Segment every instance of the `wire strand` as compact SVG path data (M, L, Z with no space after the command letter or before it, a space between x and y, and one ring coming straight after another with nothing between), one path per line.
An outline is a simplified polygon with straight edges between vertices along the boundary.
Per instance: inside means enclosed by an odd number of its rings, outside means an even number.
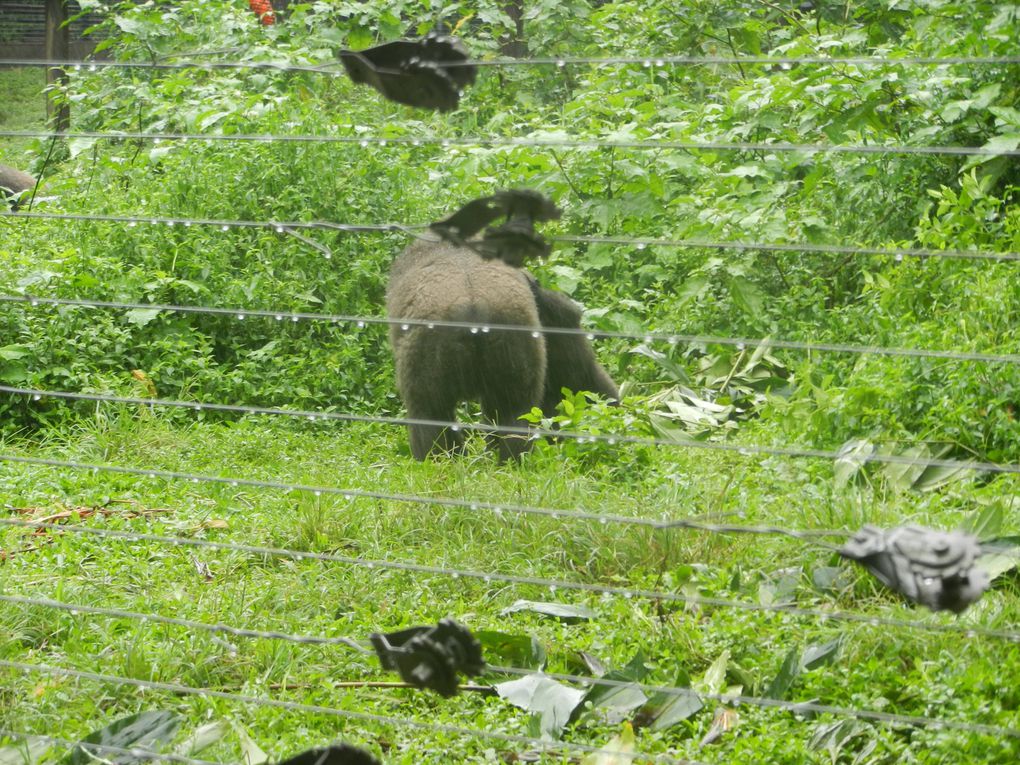
M510 147L582 149L621 149L646 150L772 152L816 154L820 153L880 155L1010 156L1020 156L1020 149L1007 149L988 146L919 146L871 144L807 144L787 142L689 141L666 139L632 140L547 138L407 136L347 136L312 134L192 134L165 132L16 131L0 130L0 137L62 139L103 139L214 142L218 141L300 143L355 144L363 147L397 145L455 147Z
M587 752L603 752L608 755L616 754L623 756L621 752L607 752L599 747L580 743L543 739L488 730L480 730L445 724L324 706L242 694L179 684L137 679L42 664L33 664L0 659L0 666L26 673L39 673L72 677L108 684L125 685L177 694L192 695L201 698L214 698L261 707L268 707L307 714L316 714L400 727L406 727L435 734L442 733L474 738L484 738L516 744L524 744L541 750ZM678 765L705 765L699 762L659 754L627 753L626 757Z
M550 241L572 244L610 244L643 249L650 247L752 251L758 250L784 254L811 254L854 255L890 257L899 262L907 258L923 260L944 259L986 260L996 262L1020 262L1020 252L998 252L975 250L935 250L923 248L879 248L821 244L727 241L696 239L671 239L636 237L554 235L547 237ZM428 225L391 223L381 224L342 224L325 221L291 221L285 222L153 216L56 213L47 213L0 210L0 217L13 219L62 220L89 222L124 222L132 226L139 224L170 227L211 226L226 231L236 228L272 229L276 232L299 237L303 242L317 248L322 246L296 234L295 228L351 233L403 233L414 238L437 242L442 240L427 233Z
M556 335L583 336L590 340L609 339L675 344L731 346L740 350L763 347L773 349L807 352L823 352L991 363L1020 364L1020 354L1000 354L950 350L802 341L767 338L747 338L654 331L640 333L548 326L493 324L457 321L283 311L256 309L54 298L31 295L0 294L0 302L27 304L32 307L43 305L85 307L105 309L143 310L193 314L204 314L235 317L242 320L249 317L272 318L278 321L320 321L338 324L353 324L360 329L368 325L395 326L406 332L410 327L467 329L473 333L487 333L491 331L527 332L533 335Z
M615 688L636 688L645 693L659 693L675 695L693 692L700 697L728 704L780 709L796 713L831 714L835 716L869 720L885 723L939 728L1015 738L1020 738L1020 729L912 715L908 715L809 702L798 702L737 694L729 694L695 691L689 688L654 685L636 681L618 680L604 677L596 678L564 673L529 670L515 667L489 666L488 669L494 673L503 673L524 676L540 674L552 679Z
M782 614L828 621L863 623L873 627L894 626L930 632L961 634L968 638L984 637L1020 642L1020 631L999 630L982 627L961 627L957 625L903 620L845 612L803 608L781 603L759 603L638 588L627 588L582 582L555 580L550 578L468 570L397 561L358 558L330 553L322 553L144 533L47 522L0 518L0 526L29 529L47 529L53 531L96 536L100 538L136 541L236 552L245 554L337 563L374 570L385 570L479 580L485 583L497 582L545 588L555 592L559 590L581 592L607 597L639 598L656 601L675 602L709 607L730 608L747 611ZM133 469L117 468L115 472L136 473ZM22 460L36 465L39 461L26 458ZM9 459L0 454L0 460Z
M657 530L681 529L726 534L776 535L808 541L827 547L831 547L820 540L825 537L848 537L854 532L844 529L790 529L774 526L754 526L711 523L684 519L635 517L616 514L598 513L579 507L569 509L460 499L447 497L414 495L325 486L289 485L288 491L341 496L351 499L372 499L405 503L465 508L475 511L485 511L497 514L537 515L557 520L579 520L645 527ZM343 421L352 421L392 425L423 424L443 425L441 421L410 420L397 418L361 416L234 405L223 405L166 400L86 394L57 393L38 390L14 388L0 385L0 391L17 395L29 395L36 399L45 397L147 406L163 406L190 409ZM467 424L463 428L488 432L493 429L485 425ZM548 436L560 436L562 431L539 431ZM246 485L245 479L231 479L231 484ZM580 439L583 434L573 434Z
M1009 464L935 458L921 458L875 452L859 455L849 455L839 451L790 447L776 447L747 444L734 444L720 441L674 440L617 434L591 433L479 423L473 423L326 412L305 411L197 402L177 402L166 400L58 392L0 386L0 392L9 392L15 395L47 396L88 400L108 400L114 403L132 403L155 406L180 406L196 411L207 409L243 413L303 417L310 420L330 420L395 425L418 425L505 435L520 435L535 440L544 437L574 440L578 443L604 443L610 446L629 445L695 449L738 454L742 456L772 456L810 459L851 460L862 465L870 463L949 468L957 470L971 470L1005 474L1020 474L1020 464ZM1 455L0 460L29 459ZM336 489L332 493L348 491ZM271 487L273 482L262 482Z
M739 694L729 694L695 691L699 697L730 704L739 704L804 713L811 712L891 723L960 729L996 736L1005 730L1007 736L1020 737L1020 730L920 716L906 715L812 702L798 702ZM211 624L115 609L66 603L49 600L0 595L0 602L52 608L69 612L73 615L88 613L147 622L163 623L205 631L226 633L242 637L279 640L301 644L321 645L335 643L337 639L250 630L219 624ZM676 696L692 692L691 688L651 684L638 681L618 680L606 677L595 677L533 669L489 664L486 672L492 674L506 674L524 677L539 675L566 682L610 688L636 688L647 694L665 694ZM359 650L366 650L355 644Z
M481 67L582 66L606 66L639 65L646 68L674 65L706 66L727 65L776 65L936 66L965 65L981 66L1020 65L1020 56L911 56L899 57L861 56L698 56L662 54L643 56L579 57L574 56L483 59L470 59L458 62L437 62L438 66L453 68L472 66ZM202 68L211 70L230 69L265 69L347 76L345 70L328 68L342 66L338 60L316 65L304 65L273 62L243 61L216 61L210 60L179 62L110 61L70 59L38 59L9 57L0 59L0 66L67 67L92 71L111 68L173 70ZM209 52L185 53L172 54L174 58L210 54Z
M230 635L236 637L266 640L274 640L305 645L328 646L342 646L356 650L361 653L374 656L375 652L355 639L347 637L328 637L294 634L277 631L256 630L219 623L209 623L175 617L169 617L153 613L144 613L112 608L62 602L46 598L33 598L0 594L0 602L28 606L49 608L68 612L72 615L89 614L183 627L193 630Z

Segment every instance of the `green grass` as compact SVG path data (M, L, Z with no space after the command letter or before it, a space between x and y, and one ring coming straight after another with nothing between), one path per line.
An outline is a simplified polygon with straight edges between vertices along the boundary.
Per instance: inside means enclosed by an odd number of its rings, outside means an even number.
M575 671L577 651L590 652L611 667L621 667L640 649L652 670L646 682L671 685L682 671L697 681L724 650L731 656L725 687L760 696L789 651L843 637L842 653L834 664L800 675L788 698L1017 728L1020 694L1002 680L1020 673L1020 656L1008 641L660 600L608 596L445 574L420 574L338 563L67 534L4 530L3 594L47 598L265 630L356 637L453 616L473 628L534 635L546 646L550 671ZM1017 623L1020 597L1007 580L960 618L923 613L891 597L864 574L848 568L834 591L814 588L812 573L835 562L827 550L790 538L648 530L622 525L438 506L2 463L0 500L5 518L40 519L68 509L103 508L104 513L69 517L83 526L411 563L442 568L760 602L778 578L792 576L794 602L803 607L948 624L1005 628ZM171 424L158 416L124 407L104 407L94 419L71 430L50 430L45 443L8 441L1 451L37 457L433 497L457 497L642 517L693 518L738 512L735 522L815 528L913 522L951 528L974 511L952 494L919 496L833 489L828 466L666 447L646 454L639 473L607 480L615 464L627 464L627 446L586 467L553 445L527 457L521 466L498 465L485 453L419 464L399 455L405 435L395 428L267 422ZM338 685L395 678L350 649L231 637L178 627L5 604L0 610L0 657L481 730L527 734L527 714L498 699L468 692L446 702L426 693ZM489 761L486 750L511 751L506 743L190 696L1 670L0 723L75 739L121 716L145 709L173 709L186 716L188 732L211 719L230 719L276 757L338 737L386 749L387 763ZM828 762L828 755L807 751L812 732L829 717L806 721L782 711L739 706L739 725L708 750L696 747L712 723L711 703L699 715L662 733L640 732L641 752L673 752L708 762ZM1017 753L1013 743L975 734L865 723L848 752L874 739L880 759L921 754L917 762L1007 761ZM501 615L518 598L588 605L597 615L590 623L567 625L529 614ZM590 719L567 731L567 740L601 745L619 727ZM238 760L238 742L229 737L206 755ZM1013 494L1017 481L1006 478L971 494Z
M45 70L41 67L27 67L15 69L0 69L0 92L3 96L0 100L0 130L22 131L38 129L45 123L46 107L43 91L45 84ZM27 162L26 151L35 139L11 138L0 138L0 162L24 169Z

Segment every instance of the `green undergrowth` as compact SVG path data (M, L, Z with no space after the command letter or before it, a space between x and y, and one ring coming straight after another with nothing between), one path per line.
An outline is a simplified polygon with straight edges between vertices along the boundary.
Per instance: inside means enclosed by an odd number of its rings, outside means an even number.
M921 625L1009 629L1020 609L1016 580L1007 577L961 618L924 614L886 594L864 573L841 565L824 546L783 536L723 534L570 518L578 509L625 518L688 520L806 529L856 528L865 523L952 526L975 521L981 507L1016 492L1016 480L1006 477L940 494L903 494L879 485L835 488L830 463L759 458L679 447L650 450L627 481L607 482L605 473L639 446L608 447L599 465L565 453L561 444L542 446L519 465L497 465L474 438L466 458L416 463L400 453L405 435L391 426L287 423L262 419L183 425L143 410L105 405L96 416L71 429L51 429L45 442L8 439L0 449L7 455L303 485L306 491L111 474L93 470L5 463L0 477L0 505L5 519L49 520L95 529L336 555L348 562L290 559L272 554L9 528L0 532L2 595L49 599L270 631L355 638L454 616L473 629L534 636L546 648L549 671L577 673L582 650L619 669L640 651L649 669L647 683L669 685L686 676L703 689L708 670L726 651L719 691L762 695L790 651L842 641L832 664L799 675L785 698L1016 728L1020 698L1000 680L1020 670L1014 645L994 638L684 602L704 596L759 606L780 602L825 612L920 621ZM488 731L528 734L527 713L472 690L446 702L422 692L364 687L364 682L393 679L373 659L341 646L312 646L7 603L0 611L0 658ZM199 697L4 670L0 719L26 730L77 739L105 721L150 708L183 713L188 733L205 720L231 720L277 757L335 736L384 749L387 762L484 761L523 749L500 742ZM710 762L766 756L770 762L827 762L829 756L810 747L812 734L836 719L740 705L738 726L701 752L696 745L712 726L711 700L708 709L665 731L640 731L640 752L671 752ZM1015 756L1012 742L982 735L862 722L846 753L874 740L879 759L923 753L919 762L950 762L962 751L978 762ZM520 599L589 607L594 618L575 624L504 609ZM314 493L314 486L498 504L501 510ZM619 727L596 716L566 730L566 741L604 744ZM577 592L568 583L669 593L653 597ZM236 760L238 743L227 736L210 753ZM390 570L386 562L420 564L442 573ZM525 515L518 506L559 509L561 517ZM554 589L527 579L556 580Z

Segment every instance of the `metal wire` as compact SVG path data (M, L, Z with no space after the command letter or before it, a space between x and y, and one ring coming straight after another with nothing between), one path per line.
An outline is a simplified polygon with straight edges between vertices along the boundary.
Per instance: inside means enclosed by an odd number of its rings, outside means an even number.
M586 149L678 150L683 151L719 150L724 151L885 155L1006 156L1020 156L1020 149L1006 149L984 146L919 146L868 144L806 144L782 142L685 141L668 139L632 140L548 138L405 136L346 136L311 134L193 134L162 132L88 132L22 131L0 130L0 136L16 138L79 139L113 139L167 141L236 141L255 142L353 144L363 146L410 145L414 146L435 145L445 148L452 146L512 147Z
M726 694L695 691L698 696L729 704L781 709L796 713L815 713L869 720L892 724L931 727L1014 738L1020 738L1020 729L911 715L907 715L808 702L798 702L737 694ZM660 693L675 695L691 692L692 689L647 684L635 681L615 680L603 677L595 678L571 674L530 670L521 668L489 665L488 669L494 673L502 673L525 676L540 674L552 679L615 688L636 688L645 693Z
M588 339L616 339L654 343L731 346L741 350L760 347L807 352L825 352L912 358L928 358L971 362L1020 364L1020 354L999 354L978 352L803 341L768 338L748 338L655 331L639 333L528 325L493 324L457 321L283 311L255 309L56 298L27 295L0 294L0 302L19 303L35 307L42 305L67 306L114 309L161 311L179 313L230 316L242 320L249 317L273 318L278 321L322 321L338 324L353 324L360 328L369 325L399 326L404 332L411 327L467 329L473 333L496 331L524 332L532 334L582 336Z
M547 237L550 241L563 243L608 244L644 249L648 247L753 251L757 250L786 254L823 254L891 257L898 262L906 258L916 258L920 260L943 259L986 260L996 262L1020 262L1020 252L937 250L921 248L881 248L802 243L784 243L604 236L554 235ZM212 226L228 232L231 228L251 228L268 229L298 237L305 243L318 248L323 246L298 235L292 229L298 228L353 233L375 233L400 232L418 239L437 242L442 240L428 234L428 226L420 224L341 224L324 221L292 221L284 222L178 217L56 213L46 213L0 210L0 217L81 221L86 222L125 222L132 226L139 224L163 226Z
M129 686L177 694L192 695L201 698L214 698L261 707L267 707L308 714L316 714L400 727L406 727L422 731L496 740L514 744L523 744L544 751L602 752L606 754L624 756L623 752L607 752L600 747L572 742L556 741L487 730L481 730L418 720L254 696L178 684L137 679L41 664L32 664L0 659L0 667L28 673L39 673L71 677L109 684ZM700 762L660 754L626 753L628 758L682 765L706 765Z
M777 613L828 621L863 623L873 627L894 626L931 632L961 634L968 638L985 637L1020 643L1020 631L999 630L981 627L970 627L868 616L856 613L810 609L776 603L766 604L639 588L627 588L580 582L571 582L539 577L467 570L397 561L366 559L329 553L322 553L144 533L47 522L0 518L0 527L39 529L96 536L100 538L139 541L233 552L254 555L336 563L375 570L387 570L457 578L475 579L486 583L497 582L546 588L554 592L559 590L585 592L606 597L618 596L628 599L635 598L768 613ZM52 464L56 462L24 458L17 460L31 464ZM172 477L185 478L186 474L167 475L164 471L156 471L156 477ZM113 472L135 474L144 472L118 467ZM72 467L76 465L57 462L57 466ZM0 460L9 460L6 456L0 454Z
M453 68L466 66L489 67L573 66L586 65L600 66L639 65L646 68L674 65L708 66L719 65L834 65L887 66L1011 65L1020 64L1020 56L910 56L893 58L874 56L814 56L794 57L772 56L719 56L649 55L644 56L586 57L540 57L485 59L470 59L460 62L437 62L438 66ZM70 68L92 70L115 68L170 70L203 68L208 69L265 69L347 76L345 70L333 70L341 63L333 61L318 65L301 65L270 62L240 61L162 62L102 61L96 60L5 58L0 60L0 66L22 66ZM201 52L173 54L175 58L200 55L208 56L209 52Z
M125 748L108 744L91 743L83 740L75 741L59 737L15 731L0 727L0 738L6 738L38 741L52 745L84 750L98 753L106 753L127 756L132 762L134 759L161 760L189 765L224 765L223 763L213 762L175 754L158 752L139 747ZM17 765L15 760L9 757L4 761L13 765Z
M375 655L374 651L354 639L347 637L328 637L301 635L272 631L257 630L216 623L214 624L150 613L143 613L111 608L61 602L45 598L31 598L0 594L0 602L30 606L50 608L69 612L73 615L82 614L92 614L183 627L194 630L254 639L278 640L292 643L310 645L342 646L354 649L366 655Z
M151 405L181 406L197 411L206 408L230 412L304 417L310 420L331 420L398 425L418 425L448 428L453 431L459 430L525 436L531 439L546 437L571 439L579 443L604 443L608 445L631 445L697 449L738 454L742 456L775 456L795 458L832 460L851 459L862 464L872 463L935 467L1006 474L1020 474L1020 464L1006 464L977 461L911 457L888 454L847 455L839 451L790 447L776 447L693 440L685 441L601 433L592 434L560 430L421 419L291 410L196 402L172 402L164 400L43 391L0 386L0 391L41 397L47 396ZM14 461L29 459L0 454L0 460L7 459ZM266 487L284 488L285 484L257 482ZM119 470L113 466L88 466L95 469ZM330 493L342 493L349 490L332 489ZM140 470L144 474L152 471ZM319 487L308 487L323 491Z
M579 520L645 527L657 530L682 529L727 534L777 535L810 541L829 547L818 540L825 537L848 537L854 532L844 529L790 529L774 526L754 526L712 523L682 519L636 517L595 512L578 507L568 509L467 500L446 497L413 495L334 487L292 485L288 490L360 499L365 498L406 503L466 508L475 511L486 511L500 514L536 515L558 520L562 519ZM302 418L363 422L392 425L420 424L433 422L384 417L375 417L233 405L223 405L166 400L86 394L59 393L0 385L0 391L17 395L30 395L37 400L46 397L148 406L165 406L189 409L297 417ZM471 424L464 429L491 431L488 426ZM228 479L232 484L247 485L246 479ZM560 435L560 431L539 431L547 435ZM573 434L578 439L583 434Z
M1020 730L920 716L891 713L812 702L798 702L737 694L725 694L697 691L698 696L723 703L782 709L799 713L817 713L897 724L919 725L987 734L1020 737ZM49 600L0 595L0 601L22 605L48 607L69 612L73 615L88 613L147 622L164 623L205 631L230 634L242 637L279 640L310 645L336 644L337 639L250 630L219 624L210 624L122 610L65 603ZM674 696L691 692L689 688L650 684L637 681L620 680L489 664L486 671L493 674L505 674L525 677L539 675L566 682L611 688L636 688L647 694L666 694ZM354 647L367 653L373 653L354 643ZM351 645L346 639L340 639L344 645Z

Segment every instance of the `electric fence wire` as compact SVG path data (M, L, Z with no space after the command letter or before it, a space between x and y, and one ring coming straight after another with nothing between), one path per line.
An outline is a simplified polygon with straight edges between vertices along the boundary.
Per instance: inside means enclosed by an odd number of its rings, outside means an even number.
M645 68L672 66L778 65L793 66L801 65L916 66L1004 66L1020 64L1020 56L912 56L896 57L862 56L699 56L665 54L640 56L583 57L576 56L481 59L436 62L437 66L451 68L471 66L482 67L611 66L639 65ZM285 63L269 61L218 61L210 60L169 62L122 61L59 59L1 58L0 67L26 66L50 68L69 68L93 72L103 69L152 69L156 70L205 69L264 69L346 76L344 69L331 69L342 65L338 60L318 65ZM173 54L174 58L211 55L216 51L198 51Z
M417 425L446 427L455 432L460 430L523 436L536 440L543 437L568 439L581 443L604 443L608 445L632 445L695 449L738 454L745 457L758 456L771 456L808 459L843 460L861 464L873 463L946 468L1003 474L1020 474L1020 464L919 457L876 452L853 454L830 450L728 443L718 441L678 440L606 433L592 433L479 423L462 423L450 421L282 409L241 405L221 404L51 391L0 386L0 392L30 396L37 401L46 396L70 399L92 400L153 406L176 406L197 411L205 409L239 413L302 417L310 421L331 420L393 425ZM22 459L9 455L0 455L0 461ZM98 469L114 470L116 466L92 466ZM346 492L335 488L334 493Z
M1020 261L1020 252L937 250L918 248L882 248L803 243L789 243L636 237L569 235L548 236L549 241L572 244L608 244L643 249L650 247L729 250L758 250L782 254L827 254L853 256L857 255L891 257L898 262L907 258L984 260L999 262ZM290 221L286 222L151 216L28 212L0 210L0 218L38 220L65 220L85 222L123 222L132 227L142 224L171 227L212 226L225 232L237 228L267 229L296 236L295 229L320 230L348 233L385 233L400 232L412 237L429 241L439 241L438 237L424 233L428 227L421 224L344 224L325 221ZM322 245L300 237L306 243L322 249Z
M989 735L1020 737L1020 730L983 724L949 720L917 715L909 715L820 703L813 701L801 702L739 694L732 694L697 691L697 696L727 704L771 708L803 714L811 713L870 720L879 722L961 730ZM47 599L0 595L0 602L36 607L46 607L68 612L73 616L92 614L140 621L144 623L163 623L199 631L231 634L239 637L280 640L305 645L342 644L366 650L348 638L324 638L312 636L250 630L219 624L213 624L117 609L66 603ZM672 696L690 695L693 691L689 688L645 683L640 681L588 676L518 667L488 664L487 674L501 674L525 677L540 676L590 687L615 688L636 688L646 695L661 694Z
M865 624L871 627L891 626L928 632L957 634L969 638L983 637L1020 643L1020 631L870 616L857 613L804 608L784 603L758 603L674 592L559 580L543 577L471 570L402 561L367 559L331 553L305 551L183 537L20 519L0 518L0 527L43 530L119 540L149 542L179 547L190 547L253 555L335 563L376 571L383 570L452 578L477 580L489 585L494 582L547 589L554 593L561 590L588 593L605 598L620 597L629 600L636 598L660 602L681 603L703 607L722 608L815 619L821 622L844 622ZM38 459L13 460L38 464ZM135 471L119 468L115 472L130 473ZM0 461L11 459L5 455L0 455Z
M596 138L526 138L469 136L463 137L415 136L347 136L312 134L200 134L133 132L70 132L1 130L0 137L60 139L108 139L195 142L231 142L355 144L365 148L370 146L409 145L414 146L437 145L442 148L457 147L483 147L590 149L621 149L644 150L776 152L815 154L990 156L1020 156L1020 149L1009 149L990 146L921 146L873 144L806 144L786 142L685 141L669 139L627 140Z
M480 323L475 322L302 312L204 306L56 298L28 295L0 294L0 302L25 304L34 308L42 305L122 310L139 310L226 316L242 320L251 317L272 318L278 321L318 321L336 324L354 324L359 330L368 325L398 326L404 332L411 327L467 329L474 334L496 331L527 332L536 337L544 334L585 336L588 340L611 339L638 341L647 344L658 342L704 346L713 345L733 346L740 350L763 348L808 352L823 352L990 363L1020 364L1020 354L1002 354L979 352L788 340L771 338L754 338L676 333L658 330L639 333L578 328Z
M5 738L30 742L38 742L49 745L99 754L121 755L121 757L108 760L98 759L102 762L132 762L139 759L173 762L182 765L223 765L225 764L171 753L156 752L142 747L125 748L109 744L93 743L82 740L76 741L53 736L16 731L0 727L0 740ZM5 756L4 762L13 765L18 763L17 753ZM33 760L26 758L25 763Z
M607 751L601 747L573 742L544 739L483 729L478 729L392 716L236 693L214 689L193 687L181 684L129 678L49 665L0 660L0 668L6 668L26 673L38 673L82 679L110 685L121 685L176 694L219 699L252 706L278 709L310 715L320 715L413 729L430 733L494 740L510 744L525 745L541 751L565 751L583 753L599 752L608 756L625 756L629 759L666 763L670 765L706 765L699 762L662 754L630 753Z
M755 526L711 523L697 520L640 517L595 512L579 507L569 509L471 500L438 496L426 496L327 486L317 486L256 481L240 478L224 478L230 485L282 489L316 495L342 496L352 500L367 499L432 506L465 508L475 512L483 511L499 515L535 515L557 520L574 520L642 527L658 530L686 530L724 534L774 535L809 541L816 545L828 548L833 547L820 540L826 537L849 538L855 531L847 529L794 529L777 526ZM180 406L192 410L199 408L209 410L305 417L315 419L334 419L345 421L345 415L330 417L318 413L225 405L197 405L193 403L164 401L156 405ZM104 396L96 394L68 394L56 397L144 405L154 404L150 399ZM39 399L50 394L46 392L0 386L0 392L29 395ZM394 418L374 418L367 421L403 425L410 421ZM471 429L492 430L482 425L472 425ZM549 435L560 435L560 431L544 431ZM431 421L411 421L416 424L425 424ZM214 482L215 476L206 476L209 482ZM141 470L147 477L151 471ZM356 421L366 421L359 416Z

